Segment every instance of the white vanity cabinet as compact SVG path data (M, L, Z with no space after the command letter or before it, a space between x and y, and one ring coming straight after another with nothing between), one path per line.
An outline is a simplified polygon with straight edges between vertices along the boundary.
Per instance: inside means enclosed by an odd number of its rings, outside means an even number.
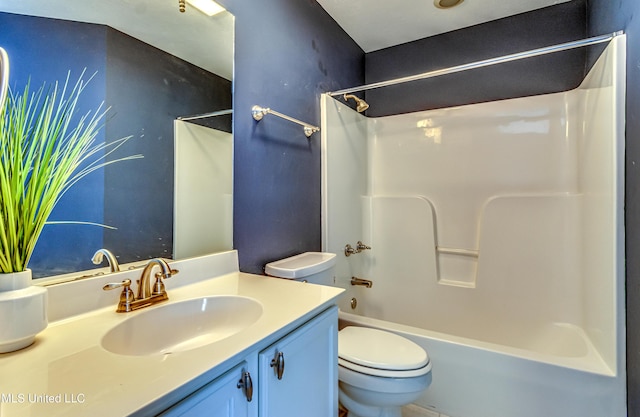
M338 393L337 308L332 308L262 351L259 356L258 394L259 398L260 417L304 416L309 417L326 417L337 416Z
M252 380L251 371L247 362L243 362L198 390L168 410L159 415L163 417L192 416L225 417L251 417L255 414L250 412L255 409L247 399L252 393Z
M337 371L337 336L338 314L337 307L333 306L267 347L258 345L256 350L243 361L159 415L163 417L189 416L194 417L206 416L221 417L286 417L290 416L321 417L337 417Z

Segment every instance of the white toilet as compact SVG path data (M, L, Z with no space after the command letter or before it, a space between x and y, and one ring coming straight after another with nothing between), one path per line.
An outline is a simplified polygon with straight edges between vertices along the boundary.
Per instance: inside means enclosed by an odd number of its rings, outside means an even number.
M396 334L376 329L362 327L348 326L339 331L338 343L339 383L339 398L341 403L349 412L348 417L401 417L401 407L416 401L431 383L431 363L425 350L413 342ZM267 275L324 285L334 285L335 253L309 252L267 264L265 270Z
M348 326L339 331L339 397L342 404L349 412L349 417L401 417L401 407L416 401L431 383L431 363L425 350L410 340L389 332L369 328Z

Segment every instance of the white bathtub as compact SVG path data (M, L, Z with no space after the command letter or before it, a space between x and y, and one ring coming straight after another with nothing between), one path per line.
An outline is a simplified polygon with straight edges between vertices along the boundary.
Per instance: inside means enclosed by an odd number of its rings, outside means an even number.
M433 381L427 392L415 403L420 406L453 417L604 417L625 416L624 379L587 372L553 364L580 361L582 365L591 360L596 361L593 365L597 367L600 360L592 350L582 357L564 357L475 340L366 317L340 310L340 328L351 325L377 328L404 336L418 344L427 351L433 364ZM347 294L343 299L342 308L351 309L346 305L353 294ZM361 296L358 301L361 306L364 301ZM585 339L580 343L589 345Z

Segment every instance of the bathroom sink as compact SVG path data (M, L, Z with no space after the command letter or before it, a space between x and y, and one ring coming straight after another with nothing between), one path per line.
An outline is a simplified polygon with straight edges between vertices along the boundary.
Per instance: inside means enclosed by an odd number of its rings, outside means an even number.
M166 304L140 312L115 326L104 335L101 343L103 348L116 354L137 356L152 355L161 355L190 350L225 339L245 329L257 321L262 316L262 306L258 301L251 298L238 296L209 296Z

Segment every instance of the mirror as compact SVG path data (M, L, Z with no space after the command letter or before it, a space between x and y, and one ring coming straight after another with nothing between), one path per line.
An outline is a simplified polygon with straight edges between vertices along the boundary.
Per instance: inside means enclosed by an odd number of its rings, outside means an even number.
M69 72L73 84L86 67L85 80L95 73L82 97L82 112L95 111L103 101L109 108L99 141L112 141L131 135L130 141L106 158L110 160L142 153L143 159L119 162L93 173L72 187L59 203L50 219L54 221L93 222L111 226L115 229L69 223L46 225L30 263L34 278L99 268L90 262L96 249L107 248L115 254L120 264L146 260L155 257L174 258L174 184L177 173L174 169L174 121L181 117L221 112L222 116L200 117L189 122L227 133L225 140L231 141L231 117L225 110L231 109L232 97L234 16L227 12L209 17L187 4L186 13L180 13L177 0L87 0L82 2L27 0L0 0L0 43L8 52L11 65L10 87L19 93L30 79L33 90L44 83L63 82ZM232 151L212 153L221 166L232 166ZM228 211L230 195L225 195L223 207ZM226 219L222 229L228 230L232 220ZM191 192L187 187L187 193L207 193L202 188Z

